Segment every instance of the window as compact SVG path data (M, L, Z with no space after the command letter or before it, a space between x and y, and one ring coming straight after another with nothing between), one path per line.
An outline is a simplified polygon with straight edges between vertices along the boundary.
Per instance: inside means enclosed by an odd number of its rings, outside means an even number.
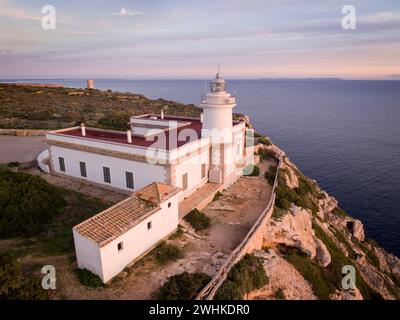
M59 163L60 171L64 172L66 171L65 166L65 162L63 157L59 157L58 160L59 158Z
M203 180L206 176L206 165L204 162L201 167L201 177Z
M123 242L121 242L117 244L118 252L122 251L123 249Z
M188 174L186 173L182 175L182 187L185 191L188 187Z
M87 177L86 164L85 162L80 162L80 172L82 177Z
M127 188L132 189L134 189L134 182L133 173L131 172L126 172L126 184Z
M171 208L171 202L168 203L168 208Z
M104 182L109 183L111 183L110 168L106 167L103 167Z
M149 231L152 227L152 223L150 220L147 224L147 228Z

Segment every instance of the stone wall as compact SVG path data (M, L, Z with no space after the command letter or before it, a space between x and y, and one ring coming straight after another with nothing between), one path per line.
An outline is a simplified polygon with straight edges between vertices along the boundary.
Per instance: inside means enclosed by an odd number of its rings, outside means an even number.
M0 129L0 135L4 135L21 136L45 136L47 132L47 130L40 130L22 129Z
M220 269L212 279L203 289L196 298L196 300L212 300L218 290L225 280L230 270L246 253L250 253L256 250L262 249L263 241L263 229L266 223L270 218L274 209L275 197L275 189L277 185L278 179L277 179L279 170L283 163L283 159L282 155L279 155L278 162L277 171L272 191L272 195L270 200L261 214L242 242L235 248Z

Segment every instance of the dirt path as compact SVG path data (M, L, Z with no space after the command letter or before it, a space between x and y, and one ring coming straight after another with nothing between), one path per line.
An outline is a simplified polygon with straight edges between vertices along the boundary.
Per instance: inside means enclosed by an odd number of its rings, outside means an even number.
M185 271L192 272L205 272L211 276L215 274L230 253L241 241L250 229L265 207L270 198L272 189L264 177L263 172L272 164L277 165L271 160L260 164L261 172L260 177L242 177L227 190L223 190L223 195L217 200L209 204L203 211L211 220L211 226L205 233L193 236L190 232L175 240L168 240L168 243L181 247L184 253L183 258L163 266L157 266L150 255L144 258L132 267L126 269L123 275L102 289L88 289L79 284L72 271L76 266L69 263L67 257L50 257L46 258L47 263L53 263L58 271L59 282L60 286L53 298L86 299L150 299L152 294L156 290L171 276Z
M44 136L26 137L0 135L0 163L17 162L21 163L28 162L35 160L38 154L42 151L47 148Z

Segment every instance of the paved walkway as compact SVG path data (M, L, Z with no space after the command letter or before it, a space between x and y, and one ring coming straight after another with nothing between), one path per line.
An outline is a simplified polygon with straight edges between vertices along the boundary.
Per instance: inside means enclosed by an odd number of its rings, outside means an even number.
M47 148L44 136L27 137L0 135L0 163L17 162L23 163L28 162L35 160L38 154L42 151Z
M214 183L207 183L193 194L188 197L179 203L179 219L181 219L188 213L195 208L197 208L200 210L206 206L214 197L217 192L222 190L222 185Z

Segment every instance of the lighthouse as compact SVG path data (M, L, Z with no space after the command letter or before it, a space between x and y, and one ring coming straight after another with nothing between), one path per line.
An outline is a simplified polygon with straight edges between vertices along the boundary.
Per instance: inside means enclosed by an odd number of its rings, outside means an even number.
M209 174L209 178L210 182L221 183L227 186L234 180L234 165L232 156L233 130L233 123L232 110L236 105L236 100L235 96L227 92L226 83L219 70L215 78L210 84L210 91L205 94L202 98L201 105L203 109L202 126L202 137L210 137L212 146L210 167Z

